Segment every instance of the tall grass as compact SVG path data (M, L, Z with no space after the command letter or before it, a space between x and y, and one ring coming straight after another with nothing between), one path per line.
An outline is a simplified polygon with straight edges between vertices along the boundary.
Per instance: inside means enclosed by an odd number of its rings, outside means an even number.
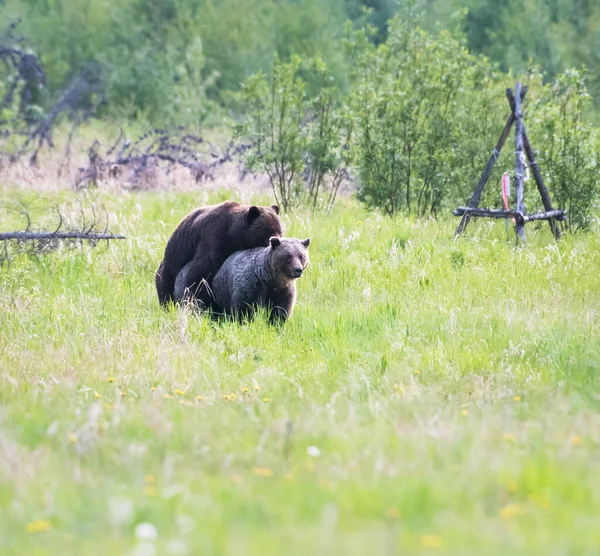
M339 203L330 217L301 212L287 219L287 236L311 238L311 265L298 284L298 304L292 319L283 328L268 327L263 317L250 324L214 323L185 311L159 309L152 278L171 230L192 207L231 195L145 194L99 195L111 213L112 229L128 237L105 248L57 253L39 258L19 257L0 270L0 553L5 554L428 554L545 554L590 553L600 542L597 516L600 509L598 379L600 356L600 234L569 236L556 245L545 227L527 229L529 245L515 250L501 223L475 223L458 242L452 238L455 223L382 218L349 201ZM1 201L24 194L5 188ZM15 224L3 213L0 229Z

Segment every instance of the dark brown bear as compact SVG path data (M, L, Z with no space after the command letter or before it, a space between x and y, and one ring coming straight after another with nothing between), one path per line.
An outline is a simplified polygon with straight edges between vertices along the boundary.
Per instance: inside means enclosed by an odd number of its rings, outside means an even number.
M233 201L227 201L217 205L197 208L183 219L172 234L166 246L163 259L156 273L155 280L159 301L162 306L173 300L175 279L182 268L188 264L184 287L205 307L211 307L210 285L213 276L227 258L236 251L269 245L269 241L272 236L281 237L283 233L283 225L279 216L279 208L275 206L269 207L245 206Z

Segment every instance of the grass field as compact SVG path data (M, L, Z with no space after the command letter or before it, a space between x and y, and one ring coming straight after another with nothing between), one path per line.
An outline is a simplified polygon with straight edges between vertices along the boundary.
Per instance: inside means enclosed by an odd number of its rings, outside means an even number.
M296 314L283 328L269 327L261 317L252 324L216 324L187 312L159 309L152 279L170 232L190 208L208 201L200 195L143 193L99 196L111 214L111 230L127 234L127 240L92 250L56 252L41 258L19 257L0 269L0 549L1 555L190 555L545 554L596 554L600 543L599 403L600 341L600 233L567 237L555 245L545 227L527 229L528 245L522 250L507 242L503 223L476 222L458 242L452 238L455 221L390 220L365 211L351 201L341 203L330 217L301 212L285 220L289 237L311 237L311 265L299 282ZM34 197L4 188L0 201ZM11 215L1 215L0 230L16 224ZM71 193L52 196L61 204L70 201Z

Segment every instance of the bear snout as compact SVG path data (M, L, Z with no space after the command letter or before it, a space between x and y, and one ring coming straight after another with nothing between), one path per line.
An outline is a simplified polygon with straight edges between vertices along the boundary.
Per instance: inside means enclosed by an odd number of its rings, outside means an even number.
M292 273L293 277L298 278L302 275L303 271L304 270L300 267L297 267L293 269Z

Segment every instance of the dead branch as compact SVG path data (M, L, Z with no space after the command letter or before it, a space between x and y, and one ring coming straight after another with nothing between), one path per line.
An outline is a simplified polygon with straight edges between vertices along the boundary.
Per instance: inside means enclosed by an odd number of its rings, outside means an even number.
M178 166L188 169L198 184L203 180L212 180L216 169L229 162L236 161L241 164L239 155L248 149L248 145L230 142L220 154L219 149L199 136L187 132L182 127L171 133L161 129L150 130L133 141L126 138L122 130L116 142L103 152L100 142L96 140L88 150L88 164L80 169L75 185L76 189L97 187L100 181L118 177L126 168L132 174L131 189L139 189L143 174L162 166L167 174Z
M0 233L0 241L15 240L23 241L26 240L41 240L64 239L80 239L96 241L101 240L126 239L124 235L102 234L98 234L83 232L9 232L5 233Z
M78 125L86 121L94 115L98 107L104 100L100 66L96 64L90 64L74 77L69 85L53 104L45 102L42 96L46 82L46 75L39 57L23 49L21 44L25 42L25 38L16 34L19 21L11 23L0 36L0 62L4 65L7 75L8 90L0 101L0 113L6 113L5 119L0 120L0 167L4 157L10 164L18 161L23 155L31 153L29 162L36 165L39 152L46 144L50 149L54 147L52 132L60 115L67 112ZM42 104L51 107L44 112ZM15 106L15 98L19 98L19 106Z
M33 227L30 208L19 202L19 207L5 207L7 211L17 213L24 222L24 229L17 231L0 232L0 266L18 254L24 254L34 255L51 252L62 246L69 248L81 247L84 241L94 248L99 242L125 238L125 236L112 233L108 227L108 213L102 206L100 210L92 203L86 210L81 204L71 213L76 213L75 222L71 224L68 217L67 208L55 206L50 209L46 206L42 209L45 214L54 212L56 221L55 226Z

